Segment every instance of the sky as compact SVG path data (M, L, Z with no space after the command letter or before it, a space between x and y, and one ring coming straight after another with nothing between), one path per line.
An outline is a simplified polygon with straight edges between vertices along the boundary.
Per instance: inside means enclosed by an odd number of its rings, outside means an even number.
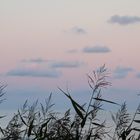
M39 0L0 0L0 80L1 84L7 85L4 91L7 93L3 97L7 99L0 105L1 112L5 114L17 110L25 101L27 99L32 102L38 99L42 102L52 91L53 95L53 100L56 105L58 110L65 110L68 104L68 100L64 97L58 89L58 87L65 89L69 88L72 95L75 99L82 103L88 101L91 93L87 80L87 74L93 75L92 71L105 64L111 74L109 79L113 85L103 92L103 97L121 103L126 101L130 110L134 110L138 105L140 97L136 96L140 91L140 67L139 63L140 57L140 7L139 9L140 1L138 0L104 0Z

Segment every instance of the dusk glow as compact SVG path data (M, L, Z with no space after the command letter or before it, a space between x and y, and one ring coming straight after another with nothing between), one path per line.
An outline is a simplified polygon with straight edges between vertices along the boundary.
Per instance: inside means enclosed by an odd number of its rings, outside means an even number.
M74 97L79 97L80 102L84 102L84 99L88 99L89 95L90 89L87 78L87 73L92 75L92 71L105 64L109 71L110 75L109 79L112 83L112 87L109 87L105 92L104 96L118 102L122 103L126 98L126 100L131 111L138 105L139 99L137 95L140 91L140 66L139 62L140 58L140 0L103 0L105 1L97 0L34 0L4 0L0 2L0 82L7 85L5 90L6 94L6 101L1 106L1 110L6 113L14 111L22 105L27 98L32 102L37 99L44 100L45 97L48 97L51 92L53 93L54 101L57 105L59 110L64 110L62 103L62 99L59 93L58 87L65 89L68 87Z

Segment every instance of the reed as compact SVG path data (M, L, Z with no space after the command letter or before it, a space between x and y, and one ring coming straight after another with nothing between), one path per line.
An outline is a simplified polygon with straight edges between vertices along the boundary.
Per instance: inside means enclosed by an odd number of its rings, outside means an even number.
M24 106L15 113L13 117L4 128L0 127L1 136L0 140L105 140L103 139L112 140L140 140L140 104L133 115L130 114L127 109L126 102L121 105L110 100L102 98L102 89L107 87L111 85L111 84L107 79L109 75L105 65L104 65L95 71L94 70L92 75L87 75L88 79L88 84L92 91L90 99L84 104L79 104L71 95L68 91L69 90L65 91L59 87L58 88L61 92L71 103L71 108L67 110L61 117L59 113L53 110L54 105L51 100L52 94L45 100L45 104L40 104L37 100L31 105L28 104L28 101L25 101ZM112 119L115 125L115 128L113 134L109 132L113 128L108 127L107 123L105 119L100 120L99 117L101 111L105 111L103 107L104 103L115 105L119 108L115 114L111 114ZM1 97L0 104L3 100L4 95L3 90L6 86L0 86L0 99ZM71 112L72 108L75 112L73 116ZM1 119L6 116L0 116Z

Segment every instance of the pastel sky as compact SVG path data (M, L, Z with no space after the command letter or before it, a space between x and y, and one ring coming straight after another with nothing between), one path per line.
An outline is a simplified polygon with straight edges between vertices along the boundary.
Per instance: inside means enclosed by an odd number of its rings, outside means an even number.
M5 96L7 100L1 105L1 109L3 112L16 110L27 99L34 101L39 98L41 101L48 96L52 92L54 97L53 101L57 104L58 108L63 110L65 105L63 103L67 104L66 98L62 96L57 88L58 86L64 89L69 88L71 92L71 94L81 102L85 102L89 99L90 91L87 81L87 73L92 75L92 71L105 64L111 74L110 79L112 83L112 87L109 87L103 94L104 97L121 103L126 100L130 109L135 109L139 102L139 99L137 95L140 91L140 40L140 0L59 0L1 0L0 3L0 78L1 84L6 84L8 85L5 90L6 94Z

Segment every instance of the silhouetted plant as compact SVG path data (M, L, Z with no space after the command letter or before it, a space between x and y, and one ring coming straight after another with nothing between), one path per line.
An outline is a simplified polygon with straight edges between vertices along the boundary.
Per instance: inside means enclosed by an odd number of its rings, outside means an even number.
M3 99L3 95L5 94L4 90L6 86L2 84L0 87L0 104L6 99ZM0 115L0 119L4 118L5 116L4 115ZM0 125L0 132L3 132L3 130Z
M140 135L140 127L139 127L135 124L134 123L140 124L140 119L136 119L136 117L140 118L140 104L136 110L135 115L134 113L132 120L130 116L130 115L127 110L126 103L125 103L123 104L122 104L120 109L118 111L115 116L113 115L112 114L112 118L116 126L113 139L117 139L116 138L124 140L134 140L132 139L136 140L139 139ZM138 132L137 136L136 133L136 132ZM132 132L133 130L133 134Z
M60 88L59 89L70 101L75 112L73 116L69 108L64 114L60 114L52 110L53 105L55 105L51 103L52 94L50 94L49 98L45 100L45 104L39 104L38 101L35 102L30 106L26 100L22 108L18 110L5 128L0 128L1 134L1 139L4 140L102 140L106 139L117 140L140 140L140 118L139 120L140 114L140 104L134 113L133 117L129 114L127 110L126 103L122 104L121 107L116 114L112 114L112 119L115 124L115 130L113 135L109 133L112 128L108 127L105 119L100 119L100 112L103 111L103 102L108 103L112 105L120 105L112 101L102 98L102 89L107 87L111 85L111 83L107 81L108 75L107 69L105 68L105 64L96 71L93 71L93 76L87 75L89 87L91 88L92 92L91 96L88 102L84 103L81 105L74 99L73 99L68 90L66 92ZM0 89L0 99L3 95L3 85Z
M17 140L22 138L21 135L21 130L22 124L20 120L19 121L19 117L16 113L10 121L6 128L7 129L2 130L4 131L2 132L4 137L3 136L2 140Z
M86 106L86 105L83 106L78 104L71 96L69 92L66 93L66 92L59 88L66 97L70 100L78 118L79 118L78 123L78 128L76 131L75 140L80 140L86 137L86 140L90 140L91 138L95 140L96 139L101 139L105 138L108 134L106 130L105 131L106 126L105 125L105 121L101 122L98 117L98 113L101 109L102 111L102 102L105 102L113 104L117 104L117 103L103 99L101 95L102 88L106 88L108 86L112 84L105 79L108 77L107 69L105 67L105 65L104 65L97 70L98 71L93 71L93 76L92 78L89 74L88 77L88 81L89 85L92 90L92 94L87 107ZM84 130L87 130L87 132L84 132Z

